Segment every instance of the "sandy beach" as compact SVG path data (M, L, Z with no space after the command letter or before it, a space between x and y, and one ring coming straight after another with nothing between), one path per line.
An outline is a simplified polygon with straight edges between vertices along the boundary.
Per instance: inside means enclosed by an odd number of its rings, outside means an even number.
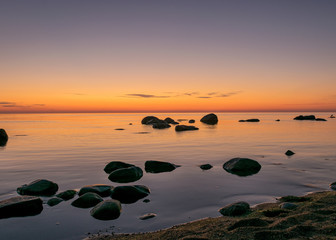
M90 236L85 240L110 240L114 239L123 240L137 240L144 239L148 240L161 239L170 240L181 239L186 240L225 239L229 240L238 239L256 239L260 240L275 239L336 239L336 191L325 191L308 194L302 197L298 197L288 196L280 198L277 203L266 203L260 204L252 208L250 212L242 216L236 217L227 217L207 218L172 227L167 229L153 232L132 234L102 235L94 235ZM291 202L297 206L293 209L284 209L279 206L284 202Z

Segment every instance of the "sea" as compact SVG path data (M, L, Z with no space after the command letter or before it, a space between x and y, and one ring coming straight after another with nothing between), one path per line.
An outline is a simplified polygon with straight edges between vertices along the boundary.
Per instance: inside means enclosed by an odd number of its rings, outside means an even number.
M329 190L329 184L336 181L336 120L328 117L334 113L318 112L310 113L278 112L270 113L216 113L219 120L217 125L206 125L199 120L207 113L114 113L52 114L0 114L0 128L5 129L9 136L8 144L0 148L0 201L17 196L16 189L37 179L47 179L57 183L60 191L72 189L78 190L85 185L98 184L107 184L112 186L137 185L145 185L150 189L149 202L138 201L132 204L122 204L122 212L118 219L106 221L94 219L90 214L90 210L73 207L71 203L75 198L51 207L46 204L48 197L43 197L43 211L38 215L34 216L0 219L0 238L13 240L46 239L50 240L63 239L67 240L83 239L92 234L119 233L133 233L157 230L208 217L220 217L218 209L228 204L239 201L247 201L251 206L265 202L275 202L277 197L288 195L300 196L312 192ZM139 166L144 172L143 177L138 181L130 183L112 183L103 169L110 161L121 161ZM249 158L257 161L263 166L257 174L246 176L239 176L223 170L223 164L235 157ZM163 119L169 116L181 124L197 126L199 130L194 131L176 132L174 126L166 129L154 129L149 125L142 125L140 120L149 115L153 115ZM147 160L153 160L169 162L180 166L171 172L155 173L145 173L144 165ZM311 115L325 119L328 121L302 121L292 120L298 115ZM146 213L155 213L156 217L144 221L138 218ZM239 122L240 119L258 118L261 122ZM210 164L214 167L207 171L199 168L203 164ZM284 155L288 149L296 153L291 156ZM189 119L194 119L196 123L188 124Z

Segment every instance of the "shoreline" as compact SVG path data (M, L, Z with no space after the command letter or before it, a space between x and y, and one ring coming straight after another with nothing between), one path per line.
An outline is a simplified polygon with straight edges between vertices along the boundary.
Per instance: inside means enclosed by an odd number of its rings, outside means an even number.
M336 191L327 191L310 193L301 197L289 196L280 197L276 203L262 203L255 206L246 214L239 216L221 216L213 218L205 218L173 226L169 228L151 232L124 234L101 234L88 236L84 240L143 240L152 240L156 239L173 240L179 239L187 240L224 239L228 240L239 239L255 239L259 240L276 239L336 239ZM284 203L292 203L284 207L279 206Z

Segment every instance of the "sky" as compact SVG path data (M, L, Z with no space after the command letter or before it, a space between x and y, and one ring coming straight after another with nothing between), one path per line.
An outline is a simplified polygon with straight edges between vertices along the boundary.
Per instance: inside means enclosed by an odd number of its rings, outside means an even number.
M213 112L260 111L336 111L336 0L253 0L115 0L0 0L0 113L61 112L190 112L209 111Z

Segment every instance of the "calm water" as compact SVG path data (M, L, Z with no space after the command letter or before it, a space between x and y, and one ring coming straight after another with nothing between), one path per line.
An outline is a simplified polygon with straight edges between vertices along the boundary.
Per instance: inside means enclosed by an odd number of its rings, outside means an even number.
M140 200L133 204L123 204L122 214L117 220L107 221L96 220L90 216L89 209L72 208L70 200L53 207L44 204L44 210L40 215L29 217L0 219L1 239L80 239L85 237L87 233L108 232L134 232L154 230L201 218L221 216L217 210L224 205L237 201L247 201L252 205L267 201L275 201L275 197L285 195L301 195L308 192L328 189L330 183L336 181L336 120L327 117L332 113L314 113L319 117L327 118L328 122L302 121L291 120L297 113L219 113L219 125L211 126L198 122L204 114L154 114L162 119L169 116L175 119L195 119L200 131L175 132L174 128L158 130L140 124L141 119L148 114L34 114L0 115L0 127L6 130L10 138L6 147L0 147L0 200L16 196L16 188L39 178L46 178L59 184L59 191L78 188L90 184L130 185L111 183L103 169L109 161L123 161L134 164L144 169L145 160L166 161L182 165L173 172L156 174L145 173L142 179L133 184L142 184L151 188L150 203L145 203ZM263 167L258 174L246 177L241 177L225 172L222 167L223 163L235 157L247 157L257 160ZM156 213L158 217L144 221L137 219L142 215L151 212ZM262 121L258 123L238 123L239 119L258 118ZM211 170L203 171L197 166L208 163L214 166ZM283 153L289 149L297 153L289 158ZM138 134L138 132L150 132L147 134ZM117 132L116 128L125 128Z

